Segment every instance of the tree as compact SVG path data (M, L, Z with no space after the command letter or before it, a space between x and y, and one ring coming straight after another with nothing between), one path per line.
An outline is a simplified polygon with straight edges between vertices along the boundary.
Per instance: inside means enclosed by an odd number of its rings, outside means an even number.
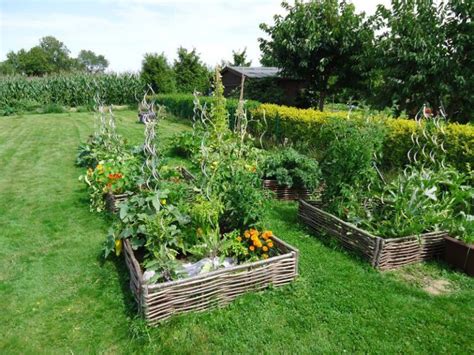
M195 49L189 51L182 47L177 50L178 57L174 62L173 68L175 73L178 92L191 93L195 91L198 91L205 94L210 88L210 80L211 74L207 67L201 62L200 58Z
M87 50L81 50L78 55L77 59L79 66L85 70L90 73L103 73L107 67L108 67L109 63L106 58L102 55L96 55L93 51Z
M27 52L23 50L19 51L18 55L19 65L21 72L29 76L41 76L50 73L52 70L52 66L47 55L41 47L37 46L32 48Z
M474 26L473 22L474 10L474 3L468 1L452 0L447 3L446 33L450 57L449 66L449 100L446 104L448 117L455 119L461 122L474 121L474 105L472 100L472 96L474 91Z
M260 24L261 29L268 35L270 39L259 39L261 49L263 53L263 60L281 68L284 75L306 80L309 84L309 90L317 96L319 109L323 110L326 96L342 88L357 84L356 80L352 79L360 77L357 64L358 57L363 53L366 41L371 37L371 28L364 25L365 14L356 14L354 5L344 2L340 3L336 0L313 0L306 3L298 1L292 6L285 2L281 5L288 11L285 17L278 15L274 17L274 26ZM351 78L348 82L339 78Z
M73 63L69 56L70 52L68 48L63 43L52 36L46 36L41 39L39 47L43 50L52 68L52 72L70 71Z
M385 29L378 37L376 49L376 58L378 58L376 69L380 70L383 78L377 91L379 95L379 106L397 105L399 111L405 110L413 117L425 102L434 107L439 107L441 98L448 93L448 88L442 79L449 69L445 30L442 25L446 14L444 6L436 7L432 0L416 0L408 1L394 0L390 10L380 5L377 12L377 30Z
M250 67L252 62L251 61L247 61L247 57L246 48L245 48L241 51L232 51L233 61L232 66Z
M150 84L156 93L172 93L176 91L176 83L174 73L166 58L165 54L148 53L143 57L141 75L146 84Z

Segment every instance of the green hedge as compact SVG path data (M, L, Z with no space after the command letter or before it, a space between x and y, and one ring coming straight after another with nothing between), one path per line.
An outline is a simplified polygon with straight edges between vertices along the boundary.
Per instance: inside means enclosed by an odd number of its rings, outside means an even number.
M263 104L251 112L253 116L258 122L262 122L264 113L267 124L267 132L281 140L287 139L295 143L305 143L310 148L318 149L324 146L318 133L321 126L331 118L346 120L348 116L347 112L322 112L310 109L304 109L268 104ZM382 122L386 129L383 147L383 154L384 166L397 168L404 167L408 162L407 154L413 145L411 139L411 134L417 130L417 123L413 120L394 118L388 118L381 115L372 117ZM447 151L447 162L462 170L467 170L468 162L474 168L474 126L451 123L445 126L445 147ZM360 113L352 113L350 118L359 119L364 119ZM253 128L261 133L264 128L260 125Z
M156 102L165 106L170 113L178 117L192 119L194 106L194 96L190 94L159 94L155 96ZM231 125L232 123L234 114L237 108L238 103L238 99L227 99L226 102L227 108L230 113ZM256 101L248 100L246 103L246 110L252 111L262 104ZM206 104L209 106L213 101L213 97L203 96L199 98L202 105Z
M24 76L10 76L0 77L0 110L6 111L26 110L40 106L55 104L74 107L91 105L95 94L99 93L106 104L134 104L142 97L145 87L139 76L135 74L101 74L95 75L80 73L73 74L61 74L42 77L29 78Z
M311 149L323 149L325 144L318 133L321 126L330 119L339 119L344 120L348 119L348 113L343 111L333 112L322 112L311 109L301 109L271 104L261 104L255 101L247 101L247 108L255 121L251 127L254 133L260 134L266 131L266 137L271 136L282 142L285 138L298 145L304 145ZM383 149L384 166L391 168L400 168L405 166L408 162L407 154L412 146L411 135L418 128L414 120L388 118L381 115L373 117L381 121L386 128ZM445 135L445 147L447 151L447 161L462 170L466 170L468 162L474 168L474 127L470 125L463 125L456 123L446 124ZM156 95L157 102L166 106L169 111L176 116L190 119L193 115L193 95L172 94L170 95ZM227 99L227 106L232 115L236 110L238 99ZM213 97L201 97L201 103L211 104ZM362 113L351 113L351 118L363 120ZM263 125L265 113L266 128Z

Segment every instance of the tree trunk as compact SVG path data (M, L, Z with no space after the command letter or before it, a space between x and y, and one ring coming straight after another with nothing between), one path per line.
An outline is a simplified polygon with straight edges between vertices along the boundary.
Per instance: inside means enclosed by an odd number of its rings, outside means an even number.
M318 109L322 112L324 110L324 106L325 102L326 92L324 91L320 91L318 106Z

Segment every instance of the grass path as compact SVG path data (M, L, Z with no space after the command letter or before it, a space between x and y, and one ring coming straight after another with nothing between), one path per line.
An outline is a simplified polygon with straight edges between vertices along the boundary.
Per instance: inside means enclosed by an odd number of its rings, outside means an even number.
M241 353L258 352L374 352L473 353L474 315L474 280L450 271L436 263L406 268L397 272L379 273L357 258L311 236L297 224L295 203L277 203L267 216L268 224L274 232L301 250L300 279L292 286L244 296L225 309L177 317L158 328L148 329L136 315L122 260L103 262L100 257L101 244L109 224L104 217L89 213L87 197L77 178L82 171L74 166L76 146L92 131L92 115L85 113L0 117L0 353L115 353L170 352L174 353L227 352ZM140 142L143 126L134 123L135 113L124 111L116 114L121 118L120 131L133 142ZM421 288L425 282L439 279L448 280L450 292L437 296L430 295ZM165 141L174 133L187 127L177 121L165 121L160 128Z

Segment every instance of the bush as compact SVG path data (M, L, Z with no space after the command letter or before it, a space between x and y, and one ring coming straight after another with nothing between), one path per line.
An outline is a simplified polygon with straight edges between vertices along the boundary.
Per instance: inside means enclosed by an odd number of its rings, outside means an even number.
M319 132L326 123L334 119L347 120L349 112L322 112L311 109L300 109L270 104L262 104L250 112L255 120L252 126L253 134L260 134L265 131L267 136L271 135L281 142L286 139L295 144L307 143L308 149L315 149L319 150L329 143L320 137ZM383 123L386 132L382 147L383 165L388 168L403 168L408 162L407 154L412 146L411 137L412 133L417 131L416 122L412 120L389 118L382 115L375 115L373 118ZM468 164L474 167L474 126L455 123L448 123L445 127L445 147L447 151L446 158L447 162L453 165L462 171L468 171ZM362 112L351 113L350 117L356 119L363 119ZM264 113L267 125L262 124Z
M157 94L155 97L157 103L165 106L170 113L178 117L189 119L192 119L194 115L194 96L189 94ZM226 99L226 107L230 115L230 125L233 126L234 116L237 109L238 101L237 99ZM208 107L216 101L213 97L205 96L199 97L201 105L205 105ZM258 107L260 104L259 102L248 100L250 101L246 101L246 109L250 111Z
M292 148L288 148L280 151L271 153L265 160L263 166L263 172L264 178L277 180L278 184L287 186L291 188L292 186L299 187L303 187L309 190L314 191L318 185L319 180L321 173L317 161L297 152L297 151Z

